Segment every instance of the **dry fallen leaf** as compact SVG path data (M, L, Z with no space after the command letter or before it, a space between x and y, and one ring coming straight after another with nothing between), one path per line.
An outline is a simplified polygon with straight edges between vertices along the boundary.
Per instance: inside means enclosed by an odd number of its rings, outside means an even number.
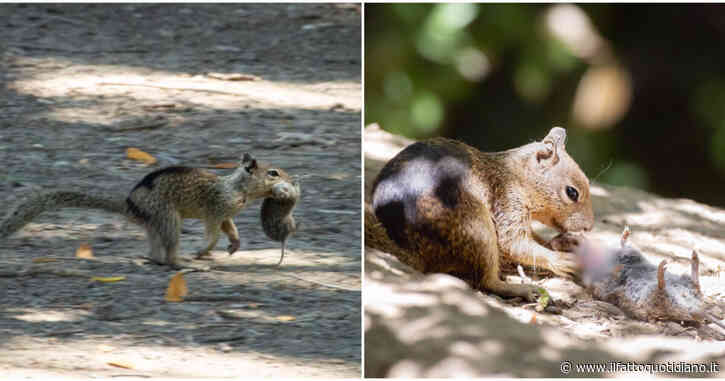
M131 147L126 149L127 158L142 162L146 164L154 164L158 160L151 155L141 150L136 148Z
M339 172L331 174L325 177L329 178L327 179L340 180L340 181L346 179L348 176L348 174L342 172Z
M134 369L134 367L132 364L128 363L115 361L112 361L107 363L109 365L116 367L128 369Z
M90 245L86 243L84 243L80 245L76 251L76 255L74 255L78 258L90 259L94 259L96 257L94 257L92 249Z
M292 321L296 320L296 317L287 315L276 316L276 320L285 322L288 321Z
M233 162L225 162L221 163L218 163L213 165L214 168L223 169L228 169L237 168L238 166L238 164Z
M179 272L171 278L166 293L165 300L169 302L183 302L183 297L187 295L188 291L185 279L183 277L183 272Z
M57 262L58 260L53 258L39 257L40 258L35 258L31 261L34 263L42 263Z

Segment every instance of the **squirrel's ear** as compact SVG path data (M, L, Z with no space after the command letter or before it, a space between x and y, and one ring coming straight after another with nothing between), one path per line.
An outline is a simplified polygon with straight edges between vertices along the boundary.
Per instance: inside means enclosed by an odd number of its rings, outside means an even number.
M537 163L548 166L552 166L558 162L558 157L556 151L556 147L551 141L545 141L540 143L536 155Z
M553 127L550 131L544 139L543 138L542 146L537 152L536 156L539 163L543 161L550 163L550 165L555 165L559 159L558 154L559 150L565 150L566 132L562 127Z
M550 141L554 143L558 148L565 148L566 137L567 137L565 129L560 127L553 127L544 139L544 141Z
M246 152L243 156L242 161L242 165L246 170L246 171L250 173L255 169L257 168L257 162L252 156L247 153Z

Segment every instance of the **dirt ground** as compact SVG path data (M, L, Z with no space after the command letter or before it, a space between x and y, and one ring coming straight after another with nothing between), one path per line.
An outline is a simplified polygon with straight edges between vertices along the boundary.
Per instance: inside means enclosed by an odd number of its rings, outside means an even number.
M290 241L284 264L278 269L279 244L264 237L259 221L259 202L255 202L234 219L242 237L242 249L231 257L225 253L226 239L222 238L209 264L211 271L185 273L189 291L187 302L170 303L163 300L172 271L138 258L149 253L143 230L118 216L90 210L68 209L45 213L10 238L0 240L0 374L12 377L266 377L359 377L361 369L360 228L361 173L360 116L361 109L360 6L343 4L103 5L0 5L0 82L0 188L3 212L29 192L67 186L96 192L128 190L148 172L169 165L208 166L237 160L244 151L300 177L302 196L294 215L302 227ZM185 221L181 239L182 255L187 258L204 244L202 224L197 221ZM126 157L129 146L141 149L159 160L149 166ZM96 259L74 258L80 244L89 243ZM125 280L111 283L91 282L87 276L126 276ZM231 169L210 169L226 175ZM33 263L39 257L52 262Z

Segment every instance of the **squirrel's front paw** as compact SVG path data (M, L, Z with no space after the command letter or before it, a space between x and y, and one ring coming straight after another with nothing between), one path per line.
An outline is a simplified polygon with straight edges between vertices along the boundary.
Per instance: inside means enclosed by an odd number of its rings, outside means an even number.
M536 302L539 296L538 287L530 285L521 285L524 286L528 286L522 291L524 292L520 295L529 302Z

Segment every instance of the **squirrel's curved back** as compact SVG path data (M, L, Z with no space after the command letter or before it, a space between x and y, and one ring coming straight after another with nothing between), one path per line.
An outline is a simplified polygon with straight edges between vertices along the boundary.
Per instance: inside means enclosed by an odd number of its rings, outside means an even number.
M121 194L115 195L107 195L106 191L93 192L96 194L104 194L101 196L75 191L54 191L52 192L42 192L34 194L15 205L4 219L0 223L0 237L4 238L19 230L29 222L42 213L48 211L69 207L75 207L97 209L103 210L123 215L127 215L124 200L125 196Z

